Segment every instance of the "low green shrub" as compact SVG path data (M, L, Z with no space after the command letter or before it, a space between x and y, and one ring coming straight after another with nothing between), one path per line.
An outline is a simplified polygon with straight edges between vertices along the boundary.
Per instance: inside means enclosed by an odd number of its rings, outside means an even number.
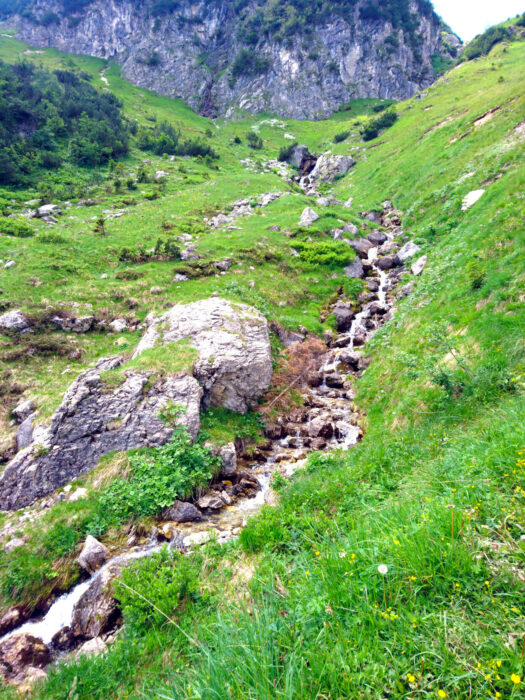
M381 130L391 127L397 120L398 116L396 112L391 110L385 112L379 117L372 120L362 129L361 133L364 141L368 141L377 137Z
M19 238L28 238L34 236L35 232L28 222L23 219L5 218L3 216L0 220L0 234L8 235Z
M115 587L115 596L119 602L126 623L136 629L142 629L153 625L164 626L169 620L173 620L181 615L186 605L197 602L202 596L199 590L198 580L199 566L193 557L191 562L182 554L165 547L158 553L137 562L124 570Z
M295 140L293 143L286 145L281 148L279 152L278 159L281 162L287 162L291 156L294 150L298 144Z
M294 242L294 247L300 254L301 259L305 262L311 265L318 266L341 267L349 263L355 256L353 250L345 243L338 241L323 240L321 241L298 241Z
M193 444L190 436L184 429L176 428L174 435L170 442L152 451L141 451L130 457L130 469L128 478L119 478L113 481L100 497L98 512L91 525L91 531L98 534L105 531L109 526L139 517L155 515L163 509L173 504L175 500L189 497L193 492L207 484L219 467L218 458L200 444Z
M351 132L349 130L345 130L345 131L337 133L334 137L333 139L334 143L339 143L344 141L347 139Z

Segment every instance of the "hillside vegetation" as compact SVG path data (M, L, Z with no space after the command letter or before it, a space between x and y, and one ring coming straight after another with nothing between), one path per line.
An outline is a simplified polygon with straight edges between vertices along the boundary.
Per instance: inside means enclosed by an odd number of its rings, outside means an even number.
M64 307L72 313L142 320L149 312L212 295L249 303L286 328L320 334L334 324L325 311L339 289L357 297L360 287L344 276L349 251L326 233L343 222L368 227L360 213L389 200L403 213L403 228L429 258L411 293L365 348L373 361L355 386L367 433L350 452L310 454L306 468L289 480L275 479L279 500L252 518L237 540L221 546L212 541L190 557L166 551L128 567L116 589L126 625L106 654L60 663L32 693L40 698L323 698L516 698L523 697L525 441L524 286L525 272L525 96L522 89L525 42L516 40L498 43L486 57L466 62L448 72L424 93L395 106L396 119L375 129L377 100L357 101L324 122L279 121L268 115L233 122L208 120L175 101L129 86L112 66L104 74L125 115L145 131L165 122L209 146L217 157L165 156L135 140L121 165L97 169L95 180L85 182L80 174L49 185L44 198L72 202L54 227L31 218L34 236L20 239L0 233L0 259L14 259L16 266L0 271L0 301L4 309L20 308L35 320L37 331L29 336L1 336L4 454L10 451L9 412L23 390L37 402L40 422L51 416L73 376L102 356L117 352L115 335L102 331L77 336L50 328L49 317ZM23 554L1 552L0 596L2 610L14 602L28 604L78 579L75 561L92 510L116 477L129 475L129 463L121 456L78 482L90 495L78 504L57 503L38 524L24 526L28 544ZM292 142L285 134L314 151L354 155L356 167L324 191L352 205L319 207L279 175L278 152ZM49 70L72 68L86 73L100 90L103 61L48 51L35 56L13 38L0 37L0 58L13 64L21 54ZM203 257L195 264L145 254L158 242L187 233ZM253 215L239 218L231 230L211 229L204 220L251 196ZM207 416L202 425L208 432L259 435L254 420ZM29 188L1 191L7 214L20 215L27 201L43 193ZM297 223L305 206L314 206L321 218L306 232ZM133 350L140 332L131 329L118 334L118 352ZM205 264L229 256L236 270L219 276ZM264 208L254 199L269 190L287 193ZM473 206L464 206L464 197L477 189L484 192ZM130 458L138 475L150 472L139 456ZM105 541L111 545L126 535L109 529ZM276 367L284 359L274 338ZM179 282L173 273L188 275L189 281Z

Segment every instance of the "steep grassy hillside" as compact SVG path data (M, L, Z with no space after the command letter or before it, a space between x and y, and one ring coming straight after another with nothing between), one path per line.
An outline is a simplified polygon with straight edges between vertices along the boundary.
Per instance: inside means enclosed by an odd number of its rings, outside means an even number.
M89 209L75 201L53 229L32 220L37 235L23 240L0 236L0 258L18 263L1 275L2 304L36 314L72 299L99 317L144 317L149 311L219 292L224 297L249 302L290 330L302 325L317 334L330 325L322 313L331 297L345 282L341 256L327 266L292 255L301 210L311 202L264 163L294 139L316 151L353 154L358 165L329 190L341 201L353 197L352 208L327 207L311 232L316 243L340 220L364 224L358 213L389 199L403 212L403 227L428 255L427 267L393 317L365 348L373 361L357 384L357 402L366 415L366 436L350 453L315 453L291 482L275 481L281 500L251 520L237 541L221 546L212 542L191 557L164 553L132 566L118 590L126 627L106 654L59 665L34 692L34 697L285 698L517 698L523 696L524 607L525 384L524 345L525 97L522 90L525 43L499 43L487 57L461 64L419 97L395 106L398 122L369 143L360 142L360 129L368 122L374 102L359 102L324 123L281 121L263 115L258 120L215 123L195 115L183 105L127 85L112 67L104 74L127 114L143 126L167 119L208 140L220 157L215 161L162 158L133 149L119 178L123 182L144 167L151 181L158 168L170 173L164 184L142 183L128 192L115 192L115 177L102 169L83 195L96 201ZM3 554L0 584L3 605L38 598L61 575L69 586L78 574L72 561L84 532L73 523L115 473L115 465L102 464L102 480L85 480L91 498L81 506L59 504L47 514L40 533L34 531L23 563ZM37 403L42 421L55 409L73 373L115 350L115 336L102 332L81 336L47 331L35 335L82 350L81 360L34 352L12 357L26 347L2 335L2 363L10 385L22 384ZM231 256L237 264L229 273L173 282L173 273L188 268L174 261L122 262L122 249L190 232L205 262ZM236 222L238 230L210 230L202 218L230 207L235 199L279 190L288 194ZM47 66L76 65L98 78L103 62L48 52L24 55ZM13 60L27 49L12 38L0 39L0 58ZM94 231L95 221L113 206L125 214L106 222L106 236ZM52 536L43 547L41 533L58 525L67 534L59 551ZM253 129L263 138L261 150L250 149L245 135ZM119 347L132 349L139 333L119 333ZM464 196L477 189L485 192L472 207L462 207ZM19 208L33 193L9 192ZM248 171L240 161L255 161ZM336 144L333 137L350 132Z

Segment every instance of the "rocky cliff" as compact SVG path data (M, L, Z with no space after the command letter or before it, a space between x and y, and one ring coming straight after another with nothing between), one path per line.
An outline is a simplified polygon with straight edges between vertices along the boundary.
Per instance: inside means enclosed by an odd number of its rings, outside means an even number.
M319 118L327 116L345 102L361 96L402 100L433 81L432 57L446 52L441 37L441 25L428 0L390 0L380 3L370 0L336 0L330 3L305 3L301 0L274 3L269 0L150 0L144 3L133 0L26 0L12 5L14 12L6 17L4 26L15 27L21 39L40 47L51 46L65 51L91 55L114 61L122 66L122 75L131 82L169 96L180 97L197 110L209 116L223 115L231 117L240 109L252 112L268 111L290 118Z

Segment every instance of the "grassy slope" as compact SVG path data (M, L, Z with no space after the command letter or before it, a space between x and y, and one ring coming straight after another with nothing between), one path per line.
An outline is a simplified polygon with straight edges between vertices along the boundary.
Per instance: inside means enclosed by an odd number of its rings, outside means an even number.
M367 413L368 431L362 443L347 455L314 455L309 468L284 489L279 507L265 510L243 533L240 543L221 548L211 545L191 562L175 562L197 572L201 596L176 607L163 590L142 589L177 625L139 621L128 611L129 628L107 656L60 668L36 696L62 698L74 684L78 697L268 698L411 697L520 697L523 685L515 682L523 673L521 647L525 626L522 607L524 458L523 397L523 238L524 198L523 143L515 129L525 116L525 99L520 90L524 45L497 46L488 58L460 66L440 80L423 100L412 100L399 106L400 122L368 146L354 171L333 189L344 198L355 196L351 214L389 198L405 212L404 225L424 247L430 261L412 296L400 303L397 317L379 332L368 348L376 359L358 385L358 400ZM302 319L301 290L311 290L311 278L291 269L296 297L269 276L280 272L265 265L251 273L270 312L293 324ZM237 188L247 179L246 193L284 187L272 174L256 177L238 169L228 138L246 131L247 123L224 124L224 176L217 180L214 202L225 204L238 196ZM234 234L236 245L253 245L273 222L292 226L305 201L291 196L272 205L263 217L249 217ZM286 129L316 149L341 128L336 119L326 124L287 124ZM228 281L216 279L166 293L170 301L203 296ZM186 213L195 211L195 200L214 189L204 183L177 195L177 217L188 198ZM326 282L304 316L306 325L318 329L318 310L331 289ZM201 248L226 253L224 234L213 233L201 240ZM164 216L174 197L141 209L156 223ZM481 187L487 192L471 210L461 212L462 196ZM275 129L264 125L260 132L273 150L283 143ZM489 109L502 106L492 119L476 129L470 123ZM170 274L156 263L147 284ZM384 583L376 568L382 562L390 567ZM447 381L462 388L447 395L442 386ZM285 295L289 306L282 311L274 294ZM125 222L111 223L125 236ZM346 152L353 141L332 150ZM143 576L131 581L139 590ZM271 245L287 245L276 236Z

